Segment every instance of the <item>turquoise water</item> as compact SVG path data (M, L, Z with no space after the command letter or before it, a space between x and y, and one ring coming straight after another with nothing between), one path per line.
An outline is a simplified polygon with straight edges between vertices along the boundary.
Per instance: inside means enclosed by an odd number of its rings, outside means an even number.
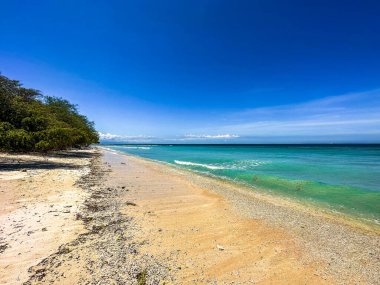
M271 146L247 145L243 146L235 145L130 145L107 146L107 147L134 155L165 162L184 168L229 179L252 186L252 191L265 191L278 195L282 195L302 201L307 201L319 206L365 219L380 225L380 145L363 146L355 145L348 146L286 145Z

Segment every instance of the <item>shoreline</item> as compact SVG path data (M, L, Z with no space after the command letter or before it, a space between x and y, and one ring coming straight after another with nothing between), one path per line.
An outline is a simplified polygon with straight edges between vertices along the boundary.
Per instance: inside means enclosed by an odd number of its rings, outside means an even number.
M327 265L324 270L337 279L341 279L345 276L346 283L356 275L367 275L371 281L367 284L377 284L375 280L379 280L379 274L380 238L378 232L372 229L364 228L360 224L347 222L347 219L337 219L336 216L326 215L325 213L311 212L310 208L293 203L285 203L282 198L274 199L271 195L269 201L267 195L255 196L253 192L231 183L227 183L211 177L201 176L193 172L136 156L115 152L119 156L124 156L147 165L158 165L164 169L166 175L178 174L183 175L185 180L190 182L194 186L219 195L230 205L234 212L241 216L263 222L276 228L283 229L290 233L304 249L312 255L314 260L322 260ZM345 284L344 280L336 283ZM365 263L367 268L362 268Z
M220 183L228 185L248 195L252 195L255 199L261 199L267 202L276 204L282 206L291 207L303 212L331 220L346 226L349 226L355 229L374 234L380 235L380 224L370 220L351 214L337 211L331 208L321 206L314 202L303 201L282 195L279 195L273 192L269 192L263 189L253 187L241 181L234 181L226 177L218 176L201 172L196 170L188 169L163 161L147 158L101 146L97 146L97 148L107 151L114 152L120 155L124 155L127 157L132 157L146 161L163 165L191 175L196 175L201 176L207 179L213 179Z
M25 172L20 168L12 173L7 172L8 181L0 174L1 198L9 197L9 210L0 212L2 220L12 219L16 213L23 211L19 216L24 227L31 226L34 213L42 217L38 225L39 232L28 235L26 229L19 234L15 233L11 224L2 225L0 233L0 244L5 240L11 244L0 252L2 274L0 278L4 284L70 284L106 282L121 282L125 284L207 284L211 283L234 284L345 284L349 283L368 284L380 284L380 234L342 223L321 213L311 213L279 198L278 201L260 195L256 197L241 186L201 175L169 165L107 149L94 148L90 157L77 159L71 158L71 164L79 163L78 168L66 168L70 158L48 158L49 163L56 163L54 169L47 170L46 162L41 160L43 167L35 173L27 169L26 174L35 177L24 181ZM64 197L69 193L77 193L79 198L70 200L70 213L65 213L67 205L52 197ZM39 229L53 217L61 219L62 224L48 226L46 231ZM24 248L25 253L19 256L15 253L23 248L19 243L29 239L32 247ZM34 206L40 203L57 208L59 212L50 212ZM16 156L20 159L36 160L36 156ZM42 242L50 241L42 248L38 245ZM16 267L14 273L8 270L9 266ZM59 173L59 179L52 173ZM12 241L17 234L18 241ZM61 239L50 238L59 235ZM72 178L72 173L79 174Z

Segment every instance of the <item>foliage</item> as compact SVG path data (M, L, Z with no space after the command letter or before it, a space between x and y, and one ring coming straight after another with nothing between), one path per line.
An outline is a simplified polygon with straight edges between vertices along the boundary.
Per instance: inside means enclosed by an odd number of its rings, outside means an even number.
M147 270L146 269L142 271L143 272L138 273L137 278L138 285L146 285L147 274Z
M69 148L87 146L92 143L97 143L99 139L93 123L89 121L86 117L78 113L76 106L61 98L47 96L43 96L39 90L25 88L16 80L11 80L0 74L0 150L7 151L15 151L19 152L34 151L46 152L52 150L60 150Z

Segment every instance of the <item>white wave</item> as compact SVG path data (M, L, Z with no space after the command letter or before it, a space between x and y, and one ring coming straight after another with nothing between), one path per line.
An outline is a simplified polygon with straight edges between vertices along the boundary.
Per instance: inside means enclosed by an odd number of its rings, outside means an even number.
M202 167L214 170L226 169L237 170L247 170L269 163L267 162L256 160L248 160L238 161L230 163L221 163L216 165L214 164L205 164L186 161L174 160L175 164L194 166Z
M223 169L227 169L227 168L220 166L211 165L207 164L196 163L185 161L174 160L175 163L177 164L184 165L195 166L202 167L214 170Z
M253 160L240 160L242 161L237 161L229 165L230 170L231 169L242 170L247 170L266 164L268 164L269 163L265 161Z
M140 146L121 146L121 148L132 149L137 149L150 150L151 148L152 147Z

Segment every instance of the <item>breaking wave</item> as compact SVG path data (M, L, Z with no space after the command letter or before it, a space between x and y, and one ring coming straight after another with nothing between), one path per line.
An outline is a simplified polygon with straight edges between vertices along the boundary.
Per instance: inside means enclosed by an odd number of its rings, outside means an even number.
M220 169L227 169L226 167L213 165L208 164L196 163L191 162L187 161L184 161L174 160L175 163L181 165L185 165L194 166L203 167L209 169L215 170Z

